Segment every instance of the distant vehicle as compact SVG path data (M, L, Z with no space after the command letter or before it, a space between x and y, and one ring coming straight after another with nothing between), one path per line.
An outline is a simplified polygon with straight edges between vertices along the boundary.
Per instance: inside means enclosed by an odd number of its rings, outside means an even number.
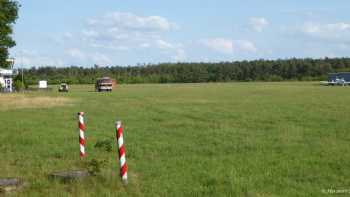
M100 78L96 80L95 88L97 92L106 91L112 91L113 87L113 80L108 77L102 77L104 78Z
M350 73L348 72L345 72L341 73L332 73L328 74L328 81L321 81L320 84L323 85L329 85L333 86L337 85L342 86L350 85Z
M61 83L58 90L60 92L68 92L69 90L68 84L64 83Z

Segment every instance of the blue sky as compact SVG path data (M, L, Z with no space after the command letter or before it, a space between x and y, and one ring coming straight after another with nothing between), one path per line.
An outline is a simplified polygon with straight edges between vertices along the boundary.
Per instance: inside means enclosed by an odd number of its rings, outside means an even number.
M175 1L147 0L130 0L126 1L114 0L92 1L75 0L75 1L20 0L21 7L19 13L19 18L14 27L14 38L18 45L11 50L11 56L15 57L17 66L24 65L28 67L37 66L68 66L73 65L90 67L96 64L103 66L121 66L165 62L196 62L203 61L208 62L301 57L321 58L326 57L340 57L349 56L350 46L350 2L345 0L328 1L324 0L293 1L267 0L250 0L246 1L228 0L179 0Z

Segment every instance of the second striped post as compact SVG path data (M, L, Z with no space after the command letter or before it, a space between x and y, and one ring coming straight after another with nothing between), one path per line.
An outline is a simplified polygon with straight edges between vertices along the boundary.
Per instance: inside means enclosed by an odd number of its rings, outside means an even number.
M116 127L116 133L118 148L119 155L120 171L120 175L122 180L126 185L127 181L127 169L125 151L124 147L123 132L121 122L122 121L116 121L115 125Z
M84 112L79 112L78 115L78 119L79 135L80 152L80 156L82 159L85 155L85 137L84 133L85 131L84 116Z

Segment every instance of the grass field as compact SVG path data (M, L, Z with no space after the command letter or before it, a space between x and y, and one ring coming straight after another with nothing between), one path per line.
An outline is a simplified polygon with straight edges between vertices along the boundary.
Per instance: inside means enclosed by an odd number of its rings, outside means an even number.
M9 95L0 95L0 177L20 177L28 183L25 189L10 196L185 196L328 196L321 190L328 189L350 189L350 132L350 87L323 87L310 83L287 82L289 83L241 83L150 85L120 85L113 93L95 93L92 86L73 86L70 93L43 92ZM115 143L112 152L94 147L97 141L112 140L115 135L114 122L117 118L123 120L125 131L124 135L129 177L129 184L124 187L119 178ZM47 175L52 172L84 168L91 159L106 161L101 173L80 182L65 184L48 180ZM87 147L87 156L82 162L79 158L79 149L76 112L85 111ZM11 100L9 105L4 103L9 96L18 100L18 105Z

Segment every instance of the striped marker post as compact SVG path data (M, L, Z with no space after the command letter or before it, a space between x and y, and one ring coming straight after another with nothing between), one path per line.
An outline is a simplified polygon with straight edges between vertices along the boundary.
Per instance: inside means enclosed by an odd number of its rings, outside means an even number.
M84 112L79 112L78 115L78 119L79 135L80 152L80 158L83 158L85 155L85 137L84 133L85 131L84 116Z
M120 175L122 180L124 184L127 184L127 169L125 152L124 145L123 137L123 133L122 128L121 121L116 121L115 125L116 127L116 133L118 148L119 155L120 171Z

